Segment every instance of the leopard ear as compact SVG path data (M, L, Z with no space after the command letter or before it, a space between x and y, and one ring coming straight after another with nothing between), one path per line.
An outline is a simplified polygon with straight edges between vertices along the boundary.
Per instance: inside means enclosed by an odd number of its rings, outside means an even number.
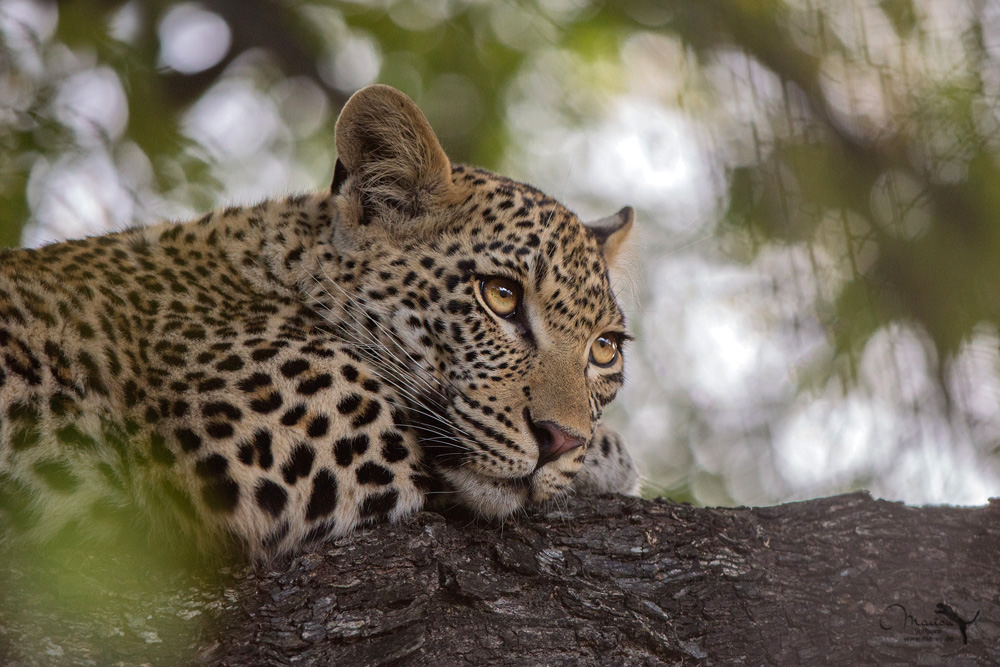
M337 121L335 132L338 161L343 170L336 175L335 183L356 207L355 216L361 225L373 221L399 222L421 216L447 198L452 188L450 163L426 118L413 101L400 91L385 85L371 85L357 92L348 100Z
M609 266L614 266L622 248L632 228L634 217L634 208L627 206L614 214L590 223L585 223L585 226L591 235L597 240L601 247L606 261Z

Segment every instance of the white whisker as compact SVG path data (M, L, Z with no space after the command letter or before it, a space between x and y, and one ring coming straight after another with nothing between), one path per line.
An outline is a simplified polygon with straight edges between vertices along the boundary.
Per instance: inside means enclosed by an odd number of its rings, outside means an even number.
M419 431L441 437L434 439L421 438L426 442L441 442L468 451L475 452L479 450L475 436L463 427L446 418L426 405L427 397L408 386L406 381L415 381L426 388L432 400L446 401L449 397L440 387L443 381L418 363L399 341L395 333L384 326L369 313L342 287L334 282L324 268L324 275L327 283L335 286L353 306L366 315L367 319L385 335L388 340L406 356L410 363L406 363L390 349L346 307L342 307L343 312L354 322L335 319L337 314L332 308L317 297L312 297L314 303L321 309L320 316L337 330L351 332L357 339L348 339L332 331L326 332L332 339L351 345L364 352L377 376L407 401L407 407L411 412L442 423L442 427L436 428L421 424L414 428ZM327 296L335 300L323 281L310 273L311 277ZM462 393L449 382L448 386L458 393ZM452 431L445 430L445 423ZM429 380L420 374L430 376Z

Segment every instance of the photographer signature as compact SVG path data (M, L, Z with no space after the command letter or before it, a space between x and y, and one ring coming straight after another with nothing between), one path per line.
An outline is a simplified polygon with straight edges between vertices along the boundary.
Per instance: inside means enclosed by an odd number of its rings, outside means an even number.
M947 626L957 626L961 634L964 644L968 645L968 638L967 631L968 627L975 623L979 616L978 610L972 618L967 620L963 618L949 605L945 603L937 603L934 614L941 617L920 618L909 612L904 605L895 602L884 609L879 621L880 627L884 630L891 630L895 629L904 630L908 628L917 629L922 629Z

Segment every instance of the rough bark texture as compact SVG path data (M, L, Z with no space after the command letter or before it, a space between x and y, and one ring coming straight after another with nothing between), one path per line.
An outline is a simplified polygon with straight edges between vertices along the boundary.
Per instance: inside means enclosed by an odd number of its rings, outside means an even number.
M578 499L560 511L522 517L498 527L427 512L404 524L379 526L287 561L195 574L152 568L146 570L92 555L52 571L47 561L7 568L0 583L0 663L15 664L426 665L774 665L859 664L1000 665L1000 502L981 508L912 508L855 494L767 508L703 509L667 502L617 498Z

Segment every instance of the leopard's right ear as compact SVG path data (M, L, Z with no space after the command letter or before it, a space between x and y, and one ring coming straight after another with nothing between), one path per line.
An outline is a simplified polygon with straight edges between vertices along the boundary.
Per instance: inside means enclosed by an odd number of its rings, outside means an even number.
M626 206L614 214L593 222L585 223L586 230L598 242L604 255L606 261L609 266L614 266L620 257L622 249L633 227L634 215L634 209L630 206Z
M348 100L338 119L335 132L338 157L334 178L334 193L347 196L350 208L348 216L363 225L376 221L393 224L417 218L448 201L452 194L451 165L437 138L423 114L412 100L400 91L385 85L371 85L357 92Z

